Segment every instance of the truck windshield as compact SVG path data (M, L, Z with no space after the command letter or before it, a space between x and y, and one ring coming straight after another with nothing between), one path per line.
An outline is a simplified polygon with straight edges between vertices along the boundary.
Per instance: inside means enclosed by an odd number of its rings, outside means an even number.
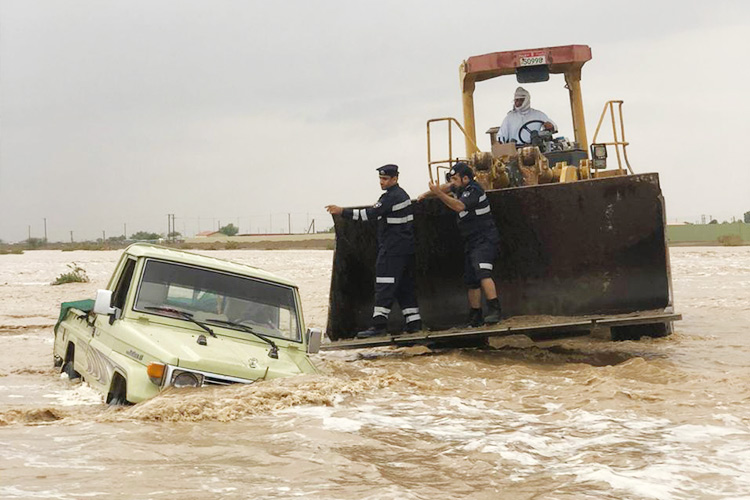
M291 287L266 282L246 277L203 268L156 260L148 258L137 293L134 310L151 314L161 314L155 308L173 308L190 313L197 321L215 320L249 326L262 335L301 342L301 335L294 292Z

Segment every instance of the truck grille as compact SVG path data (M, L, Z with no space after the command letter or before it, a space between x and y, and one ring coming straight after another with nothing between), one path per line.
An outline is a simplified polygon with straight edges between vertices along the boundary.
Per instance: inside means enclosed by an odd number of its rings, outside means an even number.
M237 383L241 383L238 381L225 379L225 378L215 375L204 375L203 386L222 386L231 385Z

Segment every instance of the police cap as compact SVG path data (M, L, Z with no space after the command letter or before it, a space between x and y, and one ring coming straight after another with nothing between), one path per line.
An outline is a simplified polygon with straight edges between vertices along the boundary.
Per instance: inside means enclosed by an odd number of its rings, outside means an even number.
M470 166L463 162L458 162L452 167L446 176L451 177L454 175L458 175L460 179L465 176L469 176L469 180L474 178L474 173Z
M377 168L379 175L391 177L395 177L399 175L398 166L394 164L388 164Z

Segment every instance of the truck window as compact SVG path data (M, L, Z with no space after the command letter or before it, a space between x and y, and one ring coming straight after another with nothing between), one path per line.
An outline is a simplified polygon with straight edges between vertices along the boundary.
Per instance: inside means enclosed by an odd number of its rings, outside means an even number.
M290 287L257 279L199 267L148 259L144 268L134 306L136 311L159 315L164 314L153 309L159 307L176 309L189 313L198 321L216 320L235 323L255 329L259 334L301 342L301 330L294 290Z
M124 307L126 298L131 284L136 262L134 259L128 259L125 265L121 275L113 292L112 299L112 306L122 310Z

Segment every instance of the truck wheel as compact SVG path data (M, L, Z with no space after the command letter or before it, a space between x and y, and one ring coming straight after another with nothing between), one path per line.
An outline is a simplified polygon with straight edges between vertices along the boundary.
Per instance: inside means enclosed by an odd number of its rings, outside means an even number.
M70 380L75 380L80 378L81 376L74 368L73 360L72 359L64 364L62 368L62 373L67 374Z
M126 400L127 390L126 380L118 373L116 373L113 378L111 389L108 394L106 400L107 404L114 406L127 405L131 404Z
M74 369L74 363L75 347L73 343L69 343L67 349L65 359L62 368L61 372L67 374L70 380L80 379L81 375Z

